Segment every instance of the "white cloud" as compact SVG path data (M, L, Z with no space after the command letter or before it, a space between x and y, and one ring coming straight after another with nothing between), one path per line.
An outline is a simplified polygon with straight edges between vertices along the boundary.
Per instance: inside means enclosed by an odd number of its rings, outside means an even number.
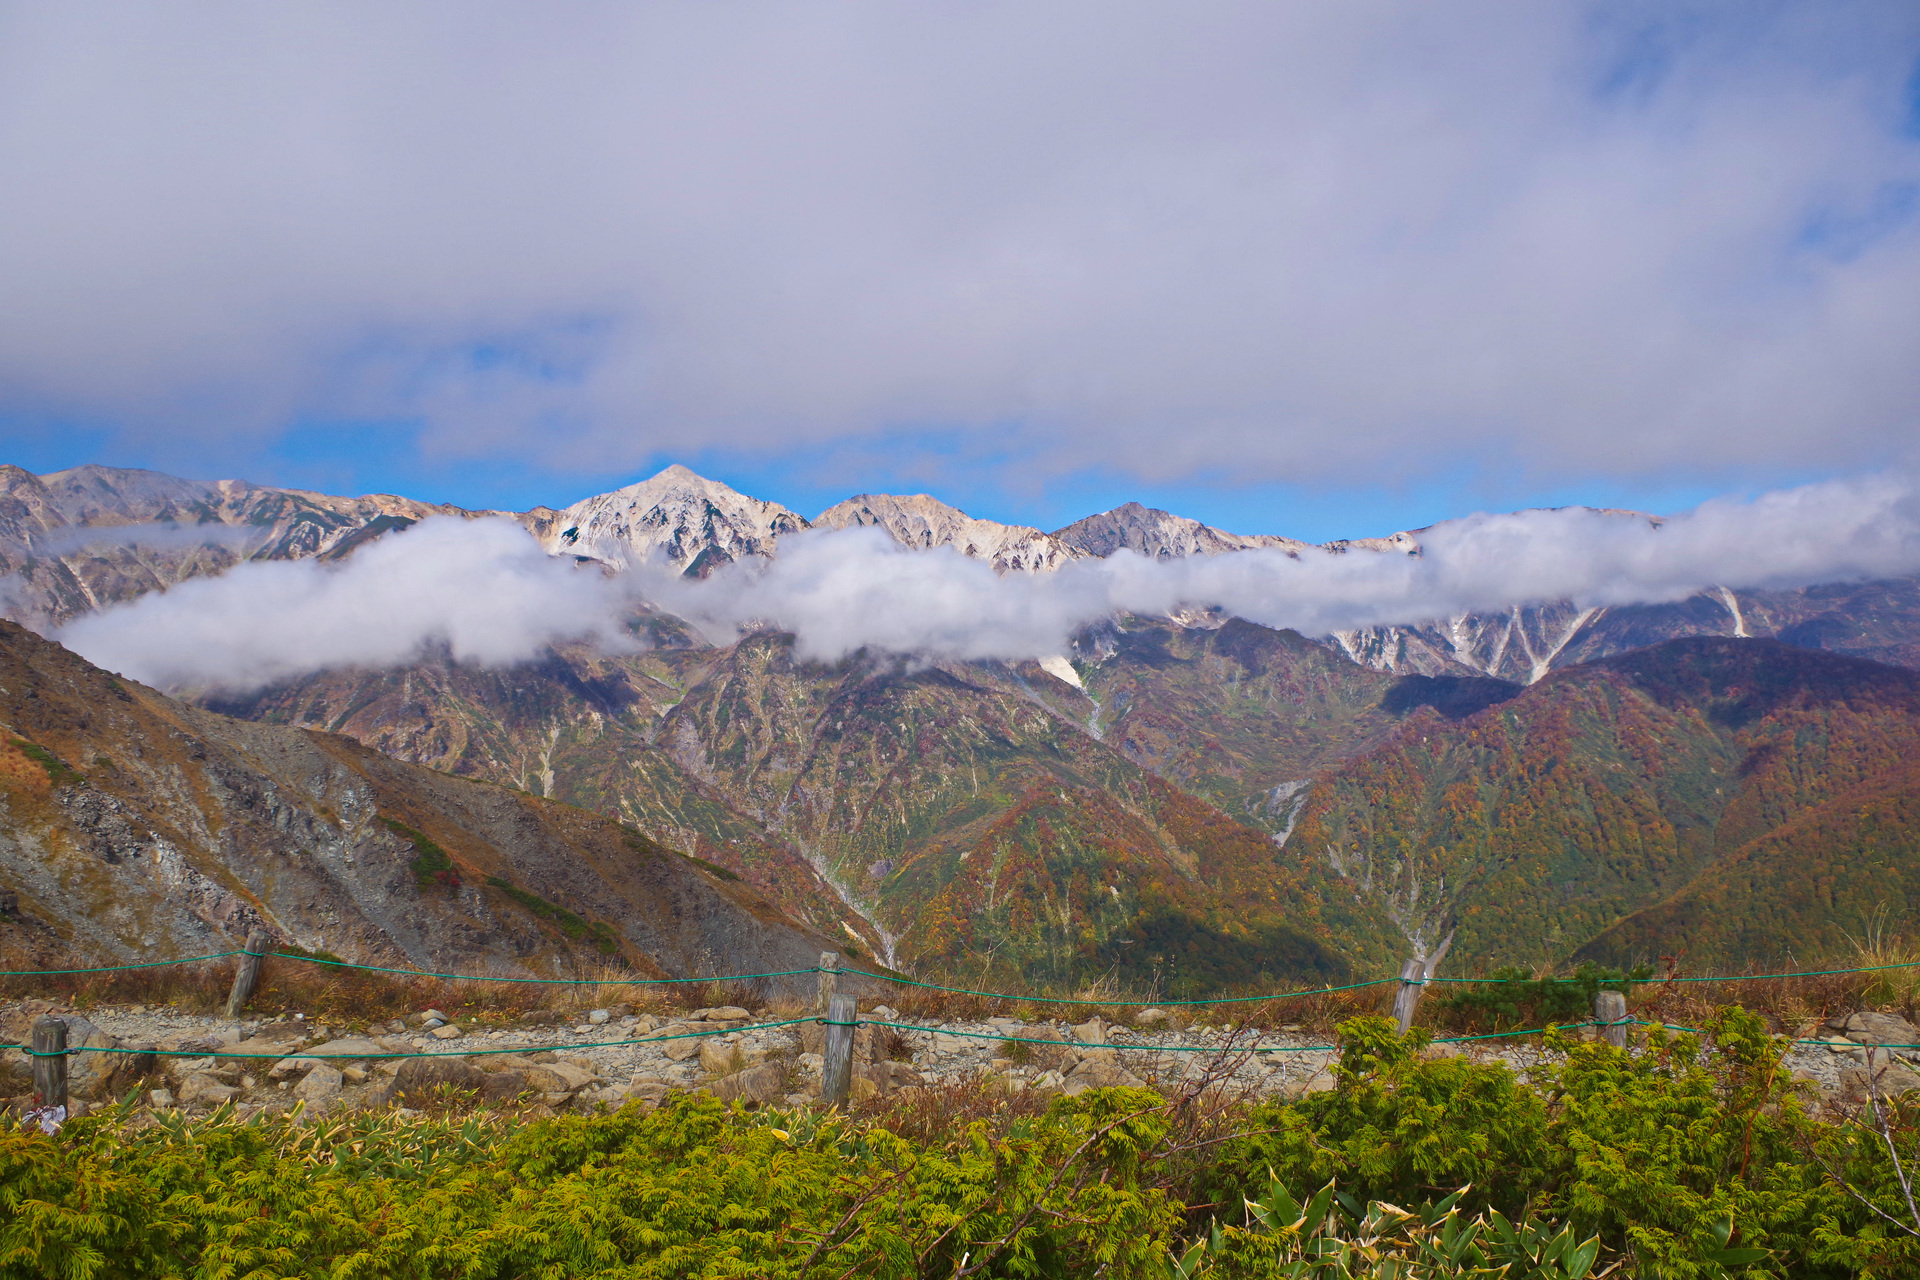
M4 7L0 26L0 411L16 421L110 420L204 460L269 436L302 415L425 416L430 449L617 470L663 448L792 449L914 423L1005 427L1041 473L1097 463L1146 475L1387 481L1467 458L1557 475L1871 465L1909 447L1920 386L1920 152L1905 95L1920 14L1911 4L1743 5L1121 3L1092 4L756 5Z
M785 539L773 563L736 566L702 583L653 588L666 605L713 628L773 622L796 634L801 655L831 661L863 646L963 658L1021 658L1060 653L1073 630L1116 612L1162 614L1186 607L1218 607L1250 620L1315 636L1370 625L1416 623L1468 612L1565 599L1592 606L1672 601L1714 585L1759 589L1920 572L1920 499L1906 480L1889 477L1809 486L1745 500L1719 499L1656 526L1643 516L1578 509L1472 516L1422 532L1422 554L1254 551L1163 562L1121 552L1102 560L1075 561L1052 575L994 574L950 549L910 553L873 529L813 532Z
M631 600L629 585L563 558L549 558L520 526L508 520L435 517L364 547L340 565L307 560L243 563L220 577L200 578L79 619L53 633L56 639L97 665L161 687L246 689L332 667L387 667L416 660L428 646L445 648L457 660L500 666L528 659L552 642L584 638L618 650L628 642L619 621Z
M1566 598L1604 605L1675 600L1710 586L1781 587L1920 572L1920 497L1904 477L1878 477L1710 502L1657 526L1642 516L1577 509L1469 517L1422 532L1423 554L1253 551L1159 562L1131 554L1071 563L1056 573L1000 575L950 549L907 551L873 528L805 532L782 540L776 559L731 564L704 581L677 577L658 564L615 576L545 555L521 527L508 521L435 518L379 540L335 567L309 561L243 564L220 578L195 580L71 623L56 638L98 664L162 686L249 688L323 668L405 664L429 646L446 646L456 659L500 666L527 659L552 642L583 637L617 649L631 643L621 621L642 596L699 624L717 641L770 625L793 632L801 658L832 661L863 648L961 660L1037 658L1060 653L1075 630L1116 612L1165 613L1186 606L1218 606L1250 620L1311 635Z

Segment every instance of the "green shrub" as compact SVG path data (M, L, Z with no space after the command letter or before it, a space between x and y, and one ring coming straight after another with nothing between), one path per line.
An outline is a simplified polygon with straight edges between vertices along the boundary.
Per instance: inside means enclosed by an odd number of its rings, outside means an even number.
M1153 1276L1180 1216L1176 1202L1140 1182L1141 1156L1165 1135L1166 1121L1156 1095L1118 1089L1055 1102L1045 1115L998 1137L973 1124L936 1149L835 1119L727 1109L707 1096L682 1097L657 1111L542 1120L519 1129L371 1116L310 1126L287 1122L175 1122L126 1132L112 1113L71 1122L52 1139L31 1128L0 1127L0 1277L214 1276L551 1277L616 1273L627 1278L952 1275L965 1257L1002 1277Z
M1469 1207L1494 1207L1517 1213L1547 1177L1548 1112L1544 1100L1504 1066L1455 1057L1423 1058L1430 1034L1418 1028L1401 1038L1390 1019L1368 1016L1339 1024L1343 1053L1334 1068L1336 1087L1291 1104L1267 1103L1255 1110L1250 1128L1271 1131L1230 1146L1204 1187L1209 1199L1232 1199L1244 1187L1264 1184L1270 1172L1288 1185L1319 1185L1337 1177L1353 1194L1399 1202L1420 1201L1440 1189L1472 1184Z
M1603 1254L1599 1237L1581 1238L1567 1225L1523 1217L1516 1222L1494 1210L1470 1217L1458 1208L1466 1189L1407 1208L1377 1199L1363 1206L1330 1182L1303 1203L1276 1179L1263 1197L1245 1199L1245 1226L1218 1226L1168 1261L1173 1280L1288 1277L1292 1280L1449 1280L1496 1276L1503 1280L1586 1280ZM1751 1250L1722 1256L1754 1261L1765 1251Z
M523 889L500 877L488 876L485 883L503 892L539 917L554 921L568 938L576 940L591 939L595 947L604 954L617 954L619 947L618 937L612 927L604 922L589 921L575 913Z
M411 842L417 855L408 864L415 875L418 887L424 891L437 885L452 891L459 889L462 883L449 856L442 847L421 832L395 819L382 816L378 819L395 834Z
M1732 1276L1904 1280L1920 1274L1920 1248L1891 1221L1907 1214L1888 1149L1920 1162L1919 1104L1895 1107L1887 1134L1810 1114L1781 1062L1783 1044L1750 1013L1722 1010L1698 1035L1654 1030L1641 1051L1549 1040L1562 1056L1521 1077L1500 1064L1429 1057L1423 1033L1400 1037L1383 1018L1348 1021L1332 1091L1227 1114L1237 1135L1224 1142L1195 1101L1118 1088L967 1116L953 1092L910 1114L936 1119L912 1141L875 1121L816 1111L728 1108L705 1096L680 1096L657 1111L519 1120L372 1113L315 1120L151 1117L113 1108L68 1123L55 1137L0 1121L0 1277L366 1276L476 1280L606 1274L627 1277L951 1277L963 1267L990 1277L1432 1278L1493 1274L1549 1280L1596 1274L1702 1280Z
M41 765L53 786L60 787L80 784L83 778L65 762L42 747L21 738L13 738L12 745L30 759Z
M1629 994L1634 986L1651 978L1653 970L1644 964L1626 972L1589 963L1582 963L1570 978L1535 979L1525 968L1500 967L1484 981L1448 986L1438 993L1436 1005L1442 1012L1456 1015L1466 1025L1499 1030L1588 1021L1592 1016L1595 996L1603 989Z
M1704 1257L1715 1249L1719 1223L1740 1223L1739 1245L1767 1248L1794 1275L1902 1274L1872 1270L1875 1246L1836 1249L1822 1239L1822 1227L1847 1219L1865 1230L1872 1220L1806 1156L1811 1144L1824 1140L1849 1147L1860 1135L1816 1123L1803 1106L1790 1073L1781 1061L1787 1042L1767 1034L1757 1015L1730 1007L1708 1022L1711 1050L1697 1036L1654 1030L1647 1052L1629 1055L1602 1044L1557 1044L1568 1056L1542 1083L1556 1099L1547 1139L1557 1161L1542 1200L1580 1228L1594 1230L1638 1259L1643 1270L1676 1280L1720 1274ZM1920 1251L1899 1251L1909 1266L1920 1263Z

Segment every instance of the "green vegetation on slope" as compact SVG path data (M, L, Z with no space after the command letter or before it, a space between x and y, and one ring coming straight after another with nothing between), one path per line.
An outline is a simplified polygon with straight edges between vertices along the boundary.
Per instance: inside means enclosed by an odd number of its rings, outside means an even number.
M485 883L499 890L541 918L554 921L566 936L574 940L590 939L598 950L608 955L617 954L619 944L614 930L604 922L589 921L569 910L528 891L515 886L511 881L495 876L487 876Z
M419 888L423 891L436 886L457 890L462 883L449 856L443 848L420 831L395 819L383 816L377 819L395 834L412 843L416 856L408 862Z
M81 775L52 753L33 743L20 738L13 738L12 743L13 747L42 767L52 785L56 787L70 786L82 781Z

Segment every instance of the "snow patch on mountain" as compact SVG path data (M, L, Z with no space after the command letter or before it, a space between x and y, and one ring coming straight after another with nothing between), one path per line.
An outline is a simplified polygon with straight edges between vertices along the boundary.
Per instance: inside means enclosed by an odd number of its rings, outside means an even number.
M1278 550L1294 555L1312 544L1275 535L1238 535L1219 530L1195 520L1130 502L1109 511L1084 518L1053 533L1051 537L1065 547L1084 555L1105 558L1124 548L1156 561L1255 549Z
M838 529L859 526L879 527L904 546L924 551L949 545L970 558L986 560L999 572L1037 572L1051 570L1083 553L1067 546L1036 528L978 519L927 494L906 496L861 494L830 507L812 522L815 528Z
M1077 689L1085 688L1077 671L1064 655L1050 655L1037 660L1037 664L1047 673Z

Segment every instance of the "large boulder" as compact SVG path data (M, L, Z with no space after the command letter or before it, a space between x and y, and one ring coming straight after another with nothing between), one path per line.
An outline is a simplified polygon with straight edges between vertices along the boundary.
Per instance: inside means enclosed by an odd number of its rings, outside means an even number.
M854 1031L852 1060L857 1063L885 1059L886 1029L868 1025L860 1025ZM824 1054L828 1027L821 1020L800 1023L796 1029L803 1053Z
M314 1035L314 1027L303 1020L283 1019L259 1025L253 1033L252 1038L270 1041L304 1042Z
M659 1046L666 1057L674 1061L683 1061L699 1056L705 1038L695 1034L700 1028L684 1023L671 1023L661 1029L659 1036L664 1037L683 1037L662 1039Z
M737 1068L738 1051L734 1045L723 1043L718 1037L697 1042L700 1046L698 1055L701 1068L710 1074L718 1076L730 1074Z
M1920 1028L1903 1018L1890 1014L1875 1012L1857 1012L1830 1021L1829 1025L1857 1044L1881 1046L1898 1046L1892 1051L1904 1057L1920 1057L1920 1032Z
M236 1086L226 1084L210 1073L200 1072L188 1076L175 1093L181 1105L215 1107L236 1097L240 1091Z
M749 1011L744 1008L736 1006L720 1006L696 1010L688 1015L688 1020L716 1023L746 1022L752 1017Z
M1077 1060L1080 1051L1065 1048L1066 1041L1059 1031L1051 1026L1042 1025L1025 1028L1020 1037L1028 1064L1041 1071L1058 1069L1064 1071L1063 1063L1070 1054Z
M530 1063L519 1071L529 1089L548 1095L569 1095L602 1082L596 1071L570 1062L556 1061L551 1063Z
M292 1092L294 1098L306 1103L310 1109L321 1110L330 1107L338 1098L344 1086L344 1078L341 1070L323 1063L312 1066Z
M763 1104L777 1101L785 1095L784 1073L773 1063L762 1063L721 1078L708 1087L713 1096L723 1101L755 1101Z
M903 1088L920 1086L924 1084L922 1076L909 1064L896 1061L883 1061L875 1063L856 1063L853 1067L853 1079L869 1081L874 1087L877 1094L884 1095L891 1094Z
M1070 1096L1076 1096L1090 1089L1116 1087L1143 1088L1146 1084L1120 1064L1117 1053L1109 1049L1095 1049L1082 1057L1067 1076L1061 1090Z
M480 1083L480 1090L483 1096L491 1101L510 1101L525 1094L543 1092L532 1085L524 1072L516 1070L486 1071Z
M1870 1092L1868 1068L1865 1064L1848 1063L1840 1069L1839 1098L1844 1103L1854 1105L1866 1104L1873 1092L1884 1102L1916 1089L1920 1089L1920 1075L1900 1064L1891 1062L1878 1062L1873 1067Z
M482 1091L486 1086L486 1074L457 1056L412 1058L404 1061L388 1086L384 1096L386 1101L396 1101L404 1099L425 1100L445 1085L456 1089ZM311 1069L322 1070L322 1064Z
M112 1059L112 1067L106 1076L95 1083L94 1098L105 1101L122 1099L158 1077L160 1071L160 1060L151 1042L132 1043L122 1042L117 1053L108 1056Z
M1080 1024L1076 1024L1071 1027L1074 1037L1082 1043L1088 1045L1103 1045L1107 1043L1107 1026L1101 1018L1095 1016Z
M299 1058L309 1060L329 1059L334 1060L355 1060L382 1056L391 1051L384 1042L367 1037L352 1036L332 1039L303 1049L298 1054ZM412 1051L410 1044L402 1051Z

